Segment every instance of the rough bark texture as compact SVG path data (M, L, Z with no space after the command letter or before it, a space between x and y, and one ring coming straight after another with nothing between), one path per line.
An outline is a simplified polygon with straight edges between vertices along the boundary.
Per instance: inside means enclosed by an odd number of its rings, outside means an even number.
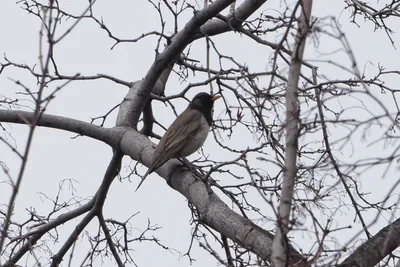
M210 194L202 181L194 177L190 171L183 170L180 166L182 164L177 160L171 160L155 171L160 176L167 180L170 179L172 188L178 191L187 198L190 203L194 205L199 213L200 220L220 233L254 252L264 260L269 260L271 255L271 248L273 235L256 225L251 221L244 218L232 210L214 193ZM128 130L121 141L121 149L123 153L130 156L135 160L141 161L144 165L149 166L151 162L151 158L154 151L154 145L149 139L133 130ZM300 254L291 248L291 256L293 261L302 261Z
M397 219L396 221L380 230L375 236L368 240L362 245L356 249L353 253L340 264L337 266L342 267L372 267L379 263L380 261L396 249L400 244L400 219Z
M191 41L192 36L200 29L200 27L210 19L214 17L224 9L230 5L235 0L220 0L214 2L202 10L195 13L191 20L189 20L185 27L174 36L170 45L161 53L157 57L145 76L138 89L135 96L138 100L131 109L129 121L133 124L134 128L136 128L137 123L150 94L159 78L162 73L183 50Z
M261 258L268 261L271 255L271 246L274 236L270 233L255 224L250 220L244 218L232 210L215 194L208 191L203 182L194 177L192 173L181 168L181 163L177 160L171 160L155 171L166 180L170 179L172 187L186 197L190 203L194 205L198 211L200 216L200 220L225 236L247 248L256 254ZM91 124L57 116L47 115L43 115L37 125L66 130L95 138L104 142L110 145L121 144L115 149L120 149L125 155L129 155L133 159L141 162L148 167L151 162L151 157L154 152L154 145L148 138L129 127L118 127L111 129L102 128ZM25 124L33 114L29 112L9 111L0 110L0 120L13 123ZM301 262L303 260L298 252L291 248L291 254L292 260ZM96 132L101 129L102 131Z

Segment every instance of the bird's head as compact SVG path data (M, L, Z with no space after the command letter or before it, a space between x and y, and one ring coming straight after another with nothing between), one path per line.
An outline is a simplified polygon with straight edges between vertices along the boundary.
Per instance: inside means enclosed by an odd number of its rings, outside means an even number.
M190 108L195 109L202 111L207 110L211 111L214 101L220 98L222 96L215 96L217 95L211 96L210 94L202 92L196 95L189 104Z

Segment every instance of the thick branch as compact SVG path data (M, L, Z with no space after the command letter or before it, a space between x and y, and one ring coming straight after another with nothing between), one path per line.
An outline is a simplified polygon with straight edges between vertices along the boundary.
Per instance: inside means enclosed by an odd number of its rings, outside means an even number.
M193 35L198 31L201 26L224 9L231 4L235 0L219 0L214 2L202 10L195 13L193 17L186 25L173 39L170 45L161 53L157 57L151 67L150 67L135 96L134 104L127 120L133 123L134 128L136 128L140 115L154 86L161 74L168 66L183 50L190 42Z
M400 219L399 219L385 227L381 230L374 236L359 247L346 259L337 267L372 267L379 263L383 259L400 246Z
M209 194L204 184L193 176L191 172L178 172L180 163L178 160L171 160L156 171L161 176L167 180L171 176L172 186L187 198L198 210L202 221L220 233L254 252L262 258L266 260L270 259L273 235L259 227L249 220L244 218L233 211L215 194ZM154 151L153 143L145 136L130 128L124 128L120 127L113 129L102 128L91 124L57 116L47 115L44 114L39 121L38 125L70 131L91 137L105 142L112 145L120 144L121 149L123 153L129 155L133 159L142 162L148 167L151 162L151 157ZM19 123L28 123L33 113L28 112L10 111L0 110L0 121ZM302 259L299 253L291 248L291 257L297 261ZM36 240L41 237L43 231L38 231L40 232L31 238ZM122 139L119 138L123 135Z
M200 32L195 34L192 41L201 38L205 36L212 36L226 32L231 31L231 30L241 26L244 21L250 16L260 7L267 1L265 0L247 0L240 5L240 6L236 8L234 13L230 14L226 17L230 23L228 25L226 22L216 18L211 20L206 23L200 28Z
M69 131L80 135L87 136L106 143L115 148L119 148L119 141L121 137L117 137L120 133L122 137L122 132L115 129L106 128L98 126L85 122L65 117L45 114L42 114L36 125L41 126L62 130ZM5 110L0 110L0 122L5 122L23 124L27 124L31 122L35 113L31 112L19 111Z
M273 249L272 262L275 267L281 267L286 266L291 260L287 258L288 254L288 243L286 235L290 229L291 225L290 220L290 215L293 198L293 193L297 171L296 161L297 161L298 142L300 122L300 110L298 102L298 84L301 71L302 62L305 46L306 37L309 31L312 4L312 0L302 0L302 11L299 22L299 29L297 33L295 46L293 52L290 65L288 81L286 93L286 127L285 164L283 172L283 177L281 199L279 204L277 218L276 235L273 244Z
M194 205L200 214L200 220L225 236L247 248L265 260L269 260L271 253L271 247L273 238L272 234L254 224L253 222L241 216L232 210L214 193L209 193L204 183L194 176L190 171L184 170L180 167L180 163L177 159L168 161L155 172L166 180L170 179L172 187L186 197L190 203ZM134 160L142 162L145 166L150 166L152 155L154 151L154 144L146 137L133 130L128 130L121 141L121 149L123 153L130 156ZM291 254L292 260L297 262L303 260L300 254L291 247Z
M158 56L153 64L150 68L145 78L133 84L130 90L121 105L120 111L117 121L116 126L128 126L136 129L137 123L149 95L152 90L155 94L163 93L166 81L165 77L168 77L173 65L172 63L180 54L187 45L197 39L202 38L206 35L210 36L230 31L235 27L239 26L267 0L247 0L235 10L234 14L228 15L229 24L219 19L208 20L216 15L233 1L217 1L195 14L182 31L181 31L172 39L172 43Z

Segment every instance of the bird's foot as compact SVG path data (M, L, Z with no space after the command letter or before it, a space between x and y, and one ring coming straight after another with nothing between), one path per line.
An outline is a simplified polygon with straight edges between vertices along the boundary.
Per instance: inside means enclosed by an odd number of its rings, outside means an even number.
M182 158L180 159L179 159L183 165L185 167L194 174L195 178L198 179L203 180L202 176L204 175L201 173L201 169L187 160L186 158Z
M186 158L182 158L181 160L180 158L181 163L189 170L191 171L194 176L196 180L199 180L203 182L207 190L208 194L212 194L213 192L207 178L205 178L205 173L197 166L188 161Z

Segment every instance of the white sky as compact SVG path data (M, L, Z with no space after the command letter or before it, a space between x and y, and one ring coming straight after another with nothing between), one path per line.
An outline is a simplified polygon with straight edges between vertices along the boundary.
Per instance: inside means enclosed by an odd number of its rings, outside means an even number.
M36 133L27 168L15 209L14 221L28 218L27 209L34 208L40 214L45 214L52 204L40 197L39 191L54 198L62 179L75 179L76 195L85 198L94 194L102 178L112 154L110 148L99 142L83 137L71 139L75 134L51 129L40 128ZM105 216L122 221L128 219L134 212L141 211L131 222L134 229L145 229L149 217L152 224L163 227L155 233L163 244L184 254L188 248L193 228L189 223L190 213L186 200L167 186L164 181L153 174L138 192L133 192L139 178L133 176L131 181L114 181L105 205ZM104 73L128 81L135 81L143 78L154 57L155 38L151 37L137 43L123 43L110 50L113 43L99 27L92 22L83 21L57 48L55 53L61 73L72 75L79 73L89 75ZM343 11L344 5L341 1L319 0L314 3L312 14L316 17L335 16L348 38L361 70L366 66L367 73L375 73L378 62L389 69L398 67L400 52L392 47L384 32L379 30L374 32L372 23L359 21L360 27L349 23L349 11ZM127 88L105 80L75 82L59 92L49 107L47 113L65 116L89 122L91 118L102 115L121 101L127 92ZM12 61L31 65L37 62L40 25L37 18L30 16L12 1L4 1L0 10L0 30L2 34L0 52ZM94 8L96 17L101 17L114 34L122 38L134 38L144 32L161 29L156 10L146 1L110 1L98 0ZM272 49L256 45L247 38L226 34L215 39L220 50L225 54L235 54L235 58L255 72L265 70ZM189 266L189 260L178 253L165 252L154 244L137 243L132 245L135 262L140 266ZM26 71L10 69L0 76L0 93L12 97L19 88L7 78L18 80L34 88L35 82ZM317 51L333 51L339 48L339 44L322 36L308 41L306 57L310 59L321 59ZM365 178L362 187L375 193L371 197L382 195L398 179L392 177L381 182L378 171ZM0 148L0 160L6 163L13 177L17 177L20 161L1 143ZM216 261L195 244L191 256L196 259L192 266L214 266ZM16 125L8 125L19 151L23 150L26 140L27 127ZM201 80L201 76L187 82L179 82L175 74L167 84L167 95L176 93L190 82ZM84 9L87 1L61 1L68 11L78 14ZM203 150L217 158L228 156L219 150L214 150L215 142L210 135ZM0 203L7 203L11 187L5 183L0 183ZM193 54L203 58L204 40L194 42L192 48ZM332 80L346 75L327 66L321 68ZM69 235L72 224L61 230L59 243L52 247L53 253L62 244L65 237ZM281 9L281 1L268 1L260 10ZM344 52L335 54L335 60L348 65L349 61ZM302 234L295 233L297 238L294 243L309 247ZM167 127L174 118L169 111L170 116L162 116L162 123ZM172 30L171 16L165 15L167 33ZM344 211L342 224L351 224L353 219ZM223 106L216 103L215 116L223 115ZM77 264L84 256L87 250L83 249L76 253ZM112 128L116 116L115 111L105 125ZM348 238L354 234L354 230L349 230L337 238ZM188 103L175 101L180 113ZM400 83L398 78L385 81L392 86ZM160 118L162 106L158 104L154 114ZM397 47L400 43L400 35L396 33L393 37ZM71 25L67 23L60 26L60 33L67 28ZM66 199L70 196L66 186L63 194ZM260 208L269 210L266 204L260 201ZM274 224L259 222L269 229ZM384 220L374 228L379 229L385 225ZM0 181L8 180L1 171ZM131 160L125 159L123 166L127 166ZM393 105L388 94L387 105ZM391 25L395 30L396 24L392 20ZM365 147L364 143L359 143L360 149ZM180 25L184 25L187 21L181 20ZM90 229L95 229L93 222Z

